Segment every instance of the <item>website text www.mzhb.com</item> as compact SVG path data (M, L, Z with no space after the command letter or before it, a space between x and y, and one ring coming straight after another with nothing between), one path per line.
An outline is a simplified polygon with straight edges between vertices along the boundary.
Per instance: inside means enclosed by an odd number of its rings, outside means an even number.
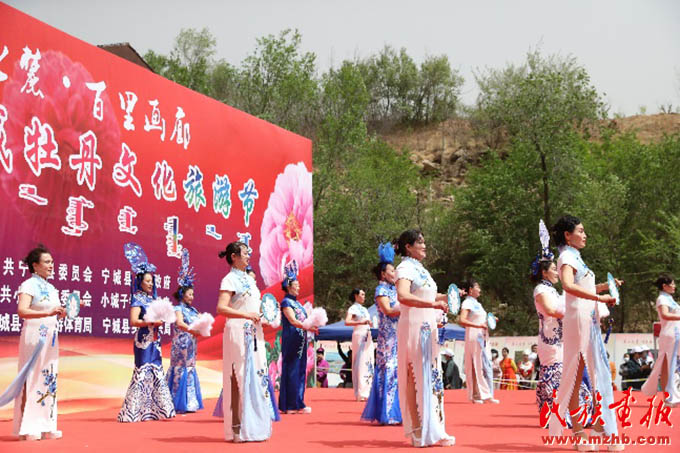
M579 443L589 443L593 445L609 445L613 444L630 445L650 445L671 446L670 436L653 435L645 436L629 436L625 434L620 435L602 436L591 436L588 440L577 436L549 436L541 436L544 445L575 445Z

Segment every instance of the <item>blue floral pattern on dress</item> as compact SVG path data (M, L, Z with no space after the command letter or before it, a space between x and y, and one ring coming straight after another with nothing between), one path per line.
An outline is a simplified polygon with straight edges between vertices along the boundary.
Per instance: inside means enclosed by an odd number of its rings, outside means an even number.
M54 409L57 399L57 379L58 373L54 373L54 365L52 364L49 369L43 369L41 373L44 379L43 383L45 391L37 390L38 398L37 402L41 404L41 406L45 407L47 398L51 397L50 417L54 417Z
M376 360L371 391L361 418L368 421L375 421L381 424L395 424L403 422L399 405L397 375L397 329L399 316L391 317L378 310L378 332L376 352ZM382 280L375 289L375 302L380 297L387 297L389 301L389 307L393 308L398 305L396 287Z
M201 390L196 370L197 340L191 333L182 330L173 325L174 332L171 349L171 362L166 377L177 413L194 412L203 408ZM199 317L199 311L191 305L182 302L174 308L176 312L181 313L185 324L189 325Z

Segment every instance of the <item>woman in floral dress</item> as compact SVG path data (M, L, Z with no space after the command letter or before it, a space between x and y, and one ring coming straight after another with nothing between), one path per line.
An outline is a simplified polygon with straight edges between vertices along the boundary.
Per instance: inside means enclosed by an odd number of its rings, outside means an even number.
M139 245L133 243L129 243L124 246L125 257L130 261L135 277L132 283L132 297L130 313L130 325L138 329L135 334L134 347L135 369L121 409L117 418L119 422L134 422L172 418L176 414L167 383L163 371L160 335L155 335L155 330L162 322L148 322L143 319L150 304L156 297L156 289L153 274L156 270L155 266L148 262L146 255Z
M394 249L391 243L379 246L380 263L373 269L379 282L375 292L375 302L378 307L378 317L379 321L375 370L370 394L361 417L362 420L374 422L383 425L402 424L401 410L399 404L397 366L397 328L399 320L400 311L395 284L396 272L393 262L394 258Z

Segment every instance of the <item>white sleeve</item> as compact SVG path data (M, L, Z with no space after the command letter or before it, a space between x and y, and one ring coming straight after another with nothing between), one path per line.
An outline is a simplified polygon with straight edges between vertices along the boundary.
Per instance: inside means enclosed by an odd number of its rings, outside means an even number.
M575 271L579 268L576 256L571 252L567 250L560 254L557 265L558 271L561 270L562 265L567 265L571 266Z
M463 301L463 302L461 306L461 310L465 309L468 310L474 310L475 306L474 302L471 299L467 298Z
M668 306L669 308L673 308L672 299L664 295L659 295L656 301L656 306L657 308L663 305Z
M222 279L220 286L220 291L225 291L236 292L236 286L230 277L230 273Z
M38 290L34 282L35 279L31 278L23 282L19 287L17 293L20 294L26 294L36 298L38 294Z
M412 282L416 280L417 276L416 271L412 264L407 261L402 261L397 268L396 273L397 280L402 279L408 280Z

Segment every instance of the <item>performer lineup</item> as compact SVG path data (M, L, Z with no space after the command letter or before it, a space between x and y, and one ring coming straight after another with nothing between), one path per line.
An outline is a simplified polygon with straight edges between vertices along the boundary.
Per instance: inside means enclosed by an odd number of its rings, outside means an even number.
M481 286L473 277L441 293L422 261L428 256L424 233L414 228L403 232L394 243L379 243L377 264L372 270L378 282L373 295L377 310L377 341L374 345L365 291L357 287L350 292L345 324L353 327L351 354L346 355L355 399L363 405L356 418L379 425L402 425L407 441L415 447L455 446L455 437L445 429L444 383L440 360L443 330L448 316L458 316L458 323L465 328L464 365L470 404L501 404L494 396L494 368L489 350L489 333L499 320L480 304ZM537 412L551 435L561 435L565 426L582 441L574 445L578 451L597 451L599 446L591 442L592 436L611 439L618 434L617 418L613 410L612 378L599 322L618 301L618 287L625 282L612 277L600 284L580 255L587 242L586 228L577 217L565 214L549 231L541 219L539 223L540 252L530 265L529 277L534 285L533 298L539 322L537 352L539 366L536 393ZM280 303L270 294L262 295L257 287L247 244L236 241L217 253L217 259L226 261L226 274L220 283L215 313L226 317L223 338L223 389L213 414L223 418L224 439L235 443L268 441L282 414L310 414L313 409L305 403L308 344L327 322L325 310L303 305L297 298L301 290L296 261L284 265L281 287L285 294ZM177 413L190 413L204 408L196 365L197 336L209 336L215 318L209 313L200 313L194 306L196 276L187 249L183 251L174 302L156 295L155 268L139 244L126 243L123 251L135 276L131 284L130 325L137 328L133 339L134 369L117 421L125 423L174 418ZM57 382L59 359L58 318L77 316L81 303L75 296L62 305L56 288L47 281L55 269L51 251L41 244L29 252L23 261L33 274L18 289L18 316L23 319L18 355L18 375L0 398L0 407L14 400L13 434L23 440L58 439L63 433L57 429ZM653 282L659 291L656 305L661 326L658 359L641 391L652 397L661 389L670 408L680 404L680 387L676 371L680 346L680 307L673 297L676 288L673 276L664 272ZM278 400L269 376L264 341L263 324L282 329L281 342L282 368ZM174 324L170 368L164 373L158 327L165 323ZM319 347L321 386L327 386L328 363L323 360L324 349ZM624 444L601 442L610 451L623 451ZM517 369L504 348L504 361L513 375ZM551 238L558 251L557 261L551 249ZM395 268L395 253L402 257ZM560 281L563 295L554 287Z

